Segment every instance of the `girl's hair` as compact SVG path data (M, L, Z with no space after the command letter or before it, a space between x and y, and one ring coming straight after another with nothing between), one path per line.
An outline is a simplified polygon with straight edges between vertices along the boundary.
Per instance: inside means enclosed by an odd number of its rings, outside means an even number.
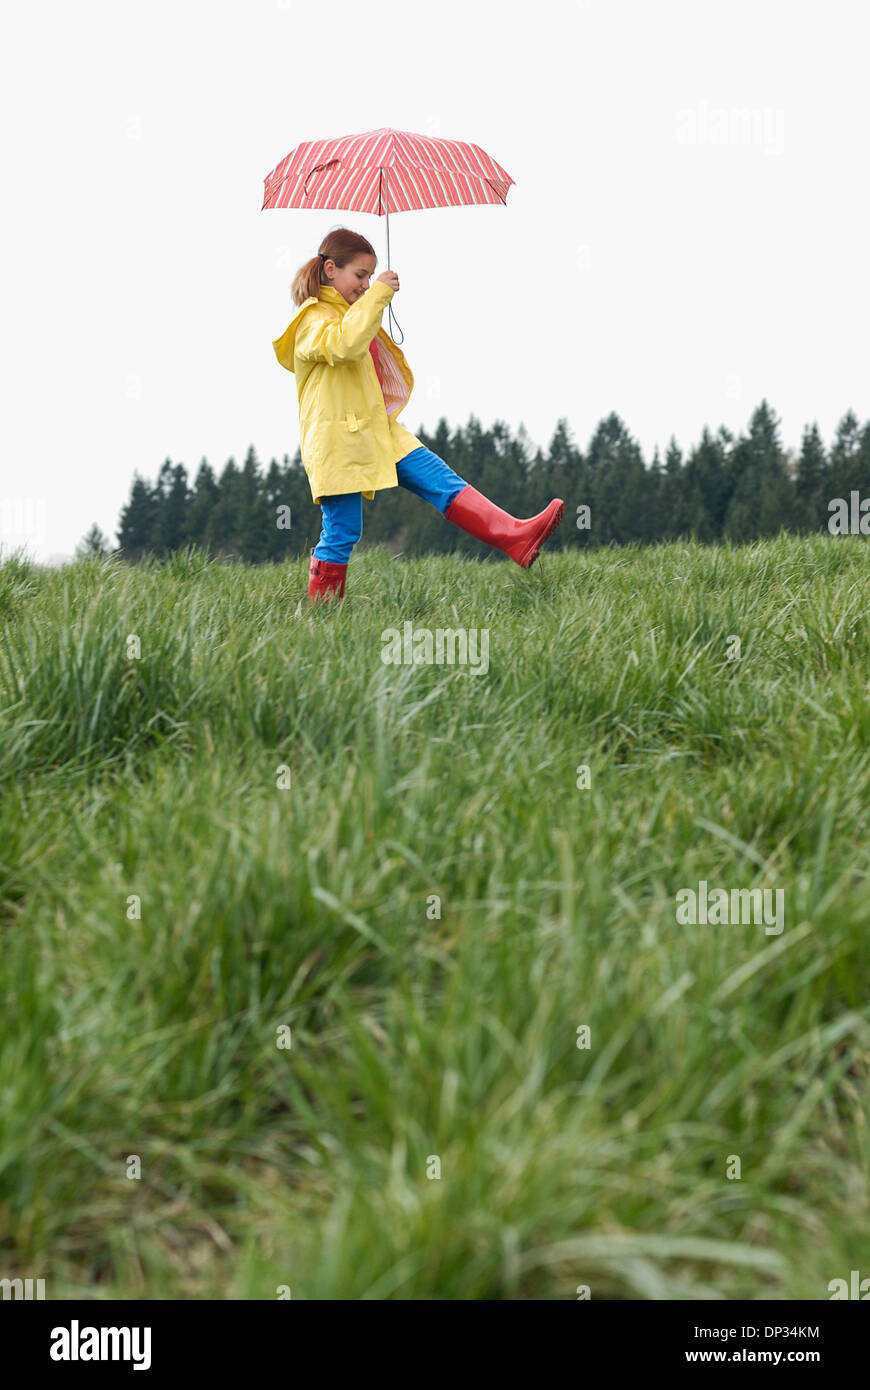
M339 268L343 267L360 254L371 255L377 261L376 253L366 238L348 228L340 227L327 232L319 249L323 256L319 254L301 266L294 276L291 286L291 295L294 305L299 306L311 297L319 298L319 286L328 283L323 274L324 258L331 258Z

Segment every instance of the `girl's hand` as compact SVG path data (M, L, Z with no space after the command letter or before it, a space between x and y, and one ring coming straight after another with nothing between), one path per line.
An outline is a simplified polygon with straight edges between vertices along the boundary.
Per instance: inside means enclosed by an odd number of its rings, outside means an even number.
M385 283L396 292L399 288L399 282L397 273L391 269L380 274L377 279Z

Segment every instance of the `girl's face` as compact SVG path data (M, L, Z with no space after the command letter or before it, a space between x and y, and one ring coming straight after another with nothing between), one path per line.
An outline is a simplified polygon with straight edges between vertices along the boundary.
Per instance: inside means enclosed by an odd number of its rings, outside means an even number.
M324 278L351 304L368 290L371 276L374 272L376 265L376 258L370 254L358 253L350 262L340 269L330 257L324 263Z

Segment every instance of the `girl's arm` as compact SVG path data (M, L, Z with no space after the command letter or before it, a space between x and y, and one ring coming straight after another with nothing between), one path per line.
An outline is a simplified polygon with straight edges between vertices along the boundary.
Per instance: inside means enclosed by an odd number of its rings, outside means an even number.
M325 362L330 365L362 360L380 326L383 310L393 296L393 288L379 280L346 310L341 321L326 320L312 312L304 316L295 340L295 356L306 362Z

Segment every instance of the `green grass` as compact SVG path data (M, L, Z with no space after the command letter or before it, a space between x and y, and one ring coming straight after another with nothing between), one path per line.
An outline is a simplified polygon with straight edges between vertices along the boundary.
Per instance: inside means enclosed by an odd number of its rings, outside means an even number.
M407 563L375 548L352 558L344 607L305 608L306 566L224 567L193 551L141 567L90 560L50 573L13 556L0 565L0 1277L45 1277L47 1298L273 1298L282 1284L297 1298L574 1299L585 1284L594 1298L828 1298L828 1280L870 1271L867 1120L870 1043L870 570L862 538L784 538L735 549L687 545L544 555L532 570L439 556ZM382 664L382 630L415 626L489 629L489 669ZM704 879L712 886L783 888L786 924L678 925L674 895ZM140 1156L141 1179L127 1177L128 1155ZM739 1181L725 1176L731 1154L742 1162Z

